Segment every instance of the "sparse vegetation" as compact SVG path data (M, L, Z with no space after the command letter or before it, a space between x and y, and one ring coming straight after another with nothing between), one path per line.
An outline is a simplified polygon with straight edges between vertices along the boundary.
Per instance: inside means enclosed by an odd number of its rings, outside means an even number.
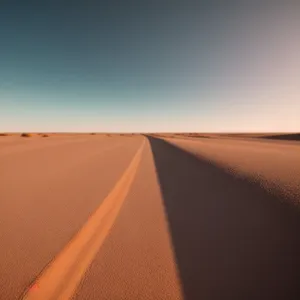
M96 133L91 133L91 135L96 135Z
M22 132L21 137L28 137L26 138L31 137L32 137L32 134L28 133L23 133Z
M8 136L8 134L6 133L0 133L0 136Z
M49 135L47 134L43 134L40 136L45 137L49 137Z

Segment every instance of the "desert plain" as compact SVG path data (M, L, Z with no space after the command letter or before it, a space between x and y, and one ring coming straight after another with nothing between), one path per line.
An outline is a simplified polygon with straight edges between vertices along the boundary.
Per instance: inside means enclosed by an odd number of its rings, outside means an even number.
M26 135L9 133L0 135L0 300L27 299L31 300L98 299L184 299L188 300L251 299L300 299L300 134L224 134L188 133L108 134L35 133Z

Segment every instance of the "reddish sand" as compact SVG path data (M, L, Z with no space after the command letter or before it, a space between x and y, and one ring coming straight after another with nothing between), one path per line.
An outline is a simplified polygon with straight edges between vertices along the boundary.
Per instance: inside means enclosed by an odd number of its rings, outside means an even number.
M181 299L181 291L176 268L176 264L172 244L168 230L168 224L165 216L163 203L157 178L150 146L147 142L136 179L128 196L121 212L110 235L101 249L82 283L75 298L76 300L83 299L97 300L102 299Z
M297 204L300 204L300 191L299 187L300 177L300 144L296 142L291 142L260 140L253 140L249 141L230 139L206 139L196 140L168 139L169 142L201 158L209 161L226 170L236 176L249 178L273 192L281 192L282 196L288 197Z
M176 138L163 140L149 137L144 147L136 175L125 199L120 199L122 206L113 224L87 272L83 276L73 299L190 299L300 299L299 287L300 269L300 219L299 215L300 189L300 146L286 142L274 142L215 139L192 140ZM51 261L56 262L69 241L88 223L93 212L104 207L105 200L123 175L145 138L139 136L69 135L53 135L48 138L37 137L23 138L16 136L0 137L0 300L18 299ZM40 287L35 284L32 292Z
M0 253L0 299L17 299L23 291L83 225L91 214L100 204L112 188L130 162L142 141L142 137L132 138L109 138L93 136L60 138L23 140L22 138L16 139L16 145L10 141L8 146L4 141L0 149L0 176L1 180L0 191L0 238L1 242Z

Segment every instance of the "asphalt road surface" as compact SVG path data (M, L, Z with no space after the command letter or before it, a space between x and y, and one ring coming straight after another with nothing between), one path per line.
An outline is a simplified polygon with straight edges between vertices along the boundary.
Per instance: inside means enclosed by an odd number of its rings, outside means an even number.
M185 299L189 300L200 299L300 299L300 143L215 139L182 139L135 136L52 136L45 138L0 137L0 299L56 300L65 299Z

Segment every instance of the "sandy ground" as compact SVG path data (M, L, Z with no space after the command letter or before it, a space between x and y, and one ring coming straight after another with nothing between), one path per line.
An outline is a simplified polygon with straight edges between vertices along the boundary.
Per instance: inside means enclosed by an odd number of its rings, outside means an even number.
M164 206L156 176L156 172L150 145L146 144L138 174L121 212L110 235L101 249L77 292L75 299L158 299L181 299L181 292L172 245L168 229L168 223L164 211Z
M189 140L185 139L158 139L150 137L142 151L138 168L129 190L118 203L123 203L113 219L108 216L100 225L99 232L109 219L113 220L113 224L94 257L90 266L82 277L73 299L212 299L299 299L300 257L300 220L299 213L300 191L300 146L283 142L243 141L216 139ZM91 222L90 214L103 208L111 191L115 191L117 182L124 177L125 171L143 142L143 137L78 136L53 136L49 138L38 138L0 137L0 299L19 299L25 289L43 274L42 270L51 262L55 262L66 246L82 228Z
M281 197L287 197L296 204L300 204L300 191L299 187L300 177L300 144L296 142L290 142L262 140L255 140L217 139L185 140L179 139L167 139L170 143L179 147L193 154L199 158L209 161L232 175L237 177L248 178L272 192L281 194Z
M0 191L0 238L1 242L0 253L1 260L0 277L0 299L18 299L21 293L83 225L91 214L110 191L129 163L141 143L141 138L109 138L89 136L83 137L36 139L16 140L16 145L7 140L10 145L3 144L0 149L0 176L1 180ZM8 146L11 150L11 154L7 153Z
M233 133L196 133L198 132L190 133L177 133L173 132L175 133L157 133L153 135L169 138L171 137L180 138L216 138L221 139L225 138L244 139L254 139L252 138L261 139L275 140L294 141L300 141L300 133L294 133L296 132L290 133L287 132L283 133L275 133L277 132L269 133Z
M249 143L241 143L237 141L226 148L226 141L210 141L200 142L177 140L172 139L172 143L181 148L175 147L164 141L152 139L151 142L167 215L175 253L185 299L298 299L300 294L298 280L300 273L300 238L299 233L300 227L299 208L289 203L298 203L300 199L298 195L292 202L277 195L276 191L272 193L246 176L240 177L224 168L225 162L232 167L237 166L249 175L256 169L272 181L274 173L286 183L290 177L286 169L294 164L283 167L290 154L295 166L290 171L297 170L300 152L295 148L285 148L287 155L285 156L281 145L266 148L265 144L256 144L251 147ZM298 183L298 193L296 183L292 189L299 195L300 173L294 173L294 181ZM276 160L272 162L270 156Z

